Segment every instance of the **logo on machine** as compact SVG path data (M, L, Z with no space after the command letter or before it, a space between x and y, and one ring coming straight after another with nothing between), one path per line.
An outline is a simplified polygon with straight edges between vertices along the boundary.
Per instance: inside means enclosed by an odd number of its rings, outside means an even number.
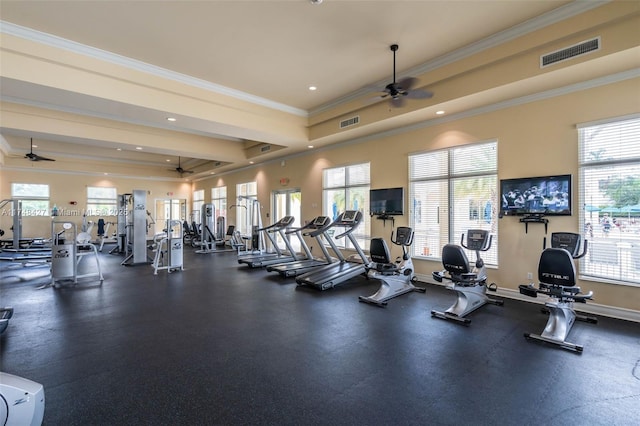
M449 270L464 270L465 268L464 266L452 264L444 264L445 268Z
M175 242L174 244L173 242L172 250L181 249L182 247L182 243L180 242Z
M69 250L65 249L61 249L57 250L55 255L54 257L58 259L59 258L65 258L69 257Z
M542 275L544 277L550 278L558 280L564 280L568 281L569 280L569 276L543 272Z
M145 204L136 204L134 209L137 210L145 210Z

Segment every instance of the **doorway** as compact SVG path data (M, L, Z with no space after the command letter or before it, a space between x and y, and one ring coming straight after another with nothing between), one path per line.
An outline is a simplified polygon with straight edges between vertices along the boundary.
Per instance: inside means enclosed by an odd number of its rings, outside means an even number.
M301 210L301 191L298 189L288 189L286 190L281 190L273 191L272 204L272 223L276 222L284 216L293 216L295 220L292 227L302 227ZM293 248L297 251L301 251L301 244L297 237L291 238L291 233L288 238ZM278 246L284 243L278 234L277 238Z

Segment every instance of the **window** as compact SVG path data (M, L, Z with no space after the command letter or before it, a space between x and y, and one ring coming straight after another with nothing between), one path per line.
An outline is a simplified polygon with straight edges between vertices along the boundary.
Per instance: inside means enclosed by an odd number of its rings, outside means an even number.
M497 200L497 141L481 143L413 155L409 156L409 206L410 216L409 221L415 232L414 242L411 248L413 256L439 258L443 246L449 243L460 244L461 236L471 229L479 229L490 230L492 237L491 249L481 255L487 265L497 265ZM467 255L471 261L475 260L475 253Z
M370 216L365 212L369 207L370 173L370 163L365 163L328 169L323 170L323 210L325 215L334 219L345 210L357 210L363 213L363 220L353 233L359 245L366 250L369 246L370 224ZM335 242L339 247L352 248L351 244L345 237Z
M86 212L87 216L112 216L117 215L117 190L113 187L87 187L87 210Z
M21 212L22 216L47 216L50 214L49 207L49 185L45 184L12 183L11 188L11 194L12 198L21 200ZM17 210L17 205L13 207Z
M640 284L640 114L611 121L579 125L579 203L581 207L579 215L580 229L584 229L585 236L588 241L587 255L581 259L580 268L581 278L603 280L627 284Z
M260 206L257 203L257 182L247 182L236 185L236 193L239 200L239 205L236 209L236 230L238 230L244 235L251 235L252 231L252 226L258 226L259 215L262 213L255 209Z
M225 185L221 187L216 187L211 189L211 197L212 203L215 207L216 217L224 217L226 224L227 212L227 189Z
M197 190L193 192L192 210L192 221L198 224L202 223L201 222L201 209L204 203L204 189L200 189L202 190Z

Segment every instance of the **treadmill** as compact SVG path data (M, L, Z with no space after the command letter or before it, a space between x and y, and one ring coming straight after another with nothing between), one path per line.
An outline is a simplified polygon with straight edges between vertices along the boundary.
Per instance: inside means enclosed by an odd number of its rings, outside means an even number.
M329 228L338 227L344 227L348 229L334 238L338 239L345 236L350 240L361 259L363 263L357 262L349 261L337 250L339 261L327 265L323 267L319 267L296 277L296 281L298 285L304 285L312 287L322 291L333 287L358 275L366 274L366 266L369 261L364 252L357 242L356 238L352 234L364 217L360 211L352 210L346 210L324 231L326 232Z
M238 258L238 263L247 265L251 268L256 268L272 264L280 263L297 260L299 259L292 247L285 234L285 230L291 226L296 219L292 216L285 216L273 224L266 227L257 229L256 232L265 232L274 247L275 253L271 253L243 256ZM288 253L283 252L278 246L276 240L272 234L276 232L280 234L287 248Z
M325 232L331 226L331 219L326 216L318 216L303 227L289 230L286 234L295 233L300 240L305 253L307 253L307 259L271 265L267 266L267 271L272 272L277 272L284 277L292 277L302 274L320 266L324 266L337 260L331 257L324 243L323 238L330 244L335 252L339 252L333 241ZM304 240L303 236L310 236L316 239L318 245L323 252L324 258L313 258L311 251Z

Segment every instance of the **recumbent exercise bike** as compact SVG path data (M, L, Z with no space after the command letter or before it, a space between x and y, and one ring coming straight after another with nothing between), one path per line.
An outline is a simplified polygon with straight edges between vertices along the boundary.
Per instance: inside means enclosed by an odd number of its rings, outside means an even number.
M579 234L563 232L552 233L551 240L551 248L545 248L541 255L538 267L538 276L539 284L537 288L532 284L524 284L519 286L520 293L532 297L537 297L538 293L549 296L545 304L544 312L549 314L549 318L542 334L524 333L525 338L538 340L558 345L563 348L579 352L583 352L583 346L565 341L576 319L591 323L597 323L597 318L593 316L577 315L574 309L574 302L584 303L592 298L593 292L582 294L580 287L576 286L576 272L574 260L585 256L587 249L587 240L585 239L582 253L580 253L581 239Z
M416 281L413 264L410 256L407 251L407 247L412 245L414 233L411 227L398 227L396 232L391 234L391 242L402 247L403 254L401 258L396 259L395 263L391 261L391 257L390 252L385 240L382 238L372 238L370 245L370 255L372 262L367 265L367 273L369 278L377 279L381 281L381 285L377 292L369 296L359 296L359 301L377 305L382 307L386 305L388 300L407 293L416 291L425 293L426 289L421 287L417 287L412 283Z
M457 296L456 302L445 311L431 310L432 317L455 320L467 325L472 321L465 316L488 303L500 306L504 304L503 300L491 298L486 294L487 289L497 291L497 286L493 283L487 286L487 276L485 264L479 253L490 250L492 239L488 231L476 229L467 231L467 243L463 242L466 235L462 234L460 245L450 244L445 245L442 250L442 262L445 270L431 273L434 280L441 283L445 279L451 281L447 288L456 292ZM476 264L471 266L462 247L476 252Z

